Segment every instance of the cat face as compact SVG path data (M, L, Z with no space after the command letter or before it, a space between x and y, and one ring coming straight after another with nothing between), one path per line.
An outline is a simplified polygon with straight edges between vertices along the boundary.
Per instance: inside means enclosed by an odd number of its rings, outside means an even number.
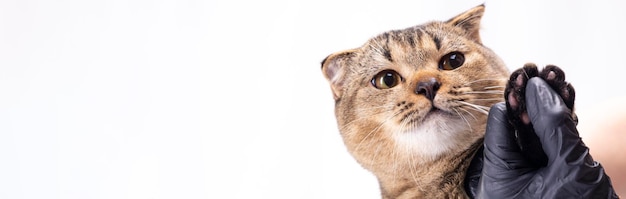
M366 168L376 173L397 171L401 172L417 165L425 165L442 157L457 154L479 140L483 137L488 108L495 103L503 101L502 92L509 73L501 60L489 49L482 45L479 35L479 23L484 11L484 6L478 6L445 22L436 21L401 30L393 30L372 38L360 47L332 54L322 62L322 71L329 82L336 104L336 117L345 145L358 162Z

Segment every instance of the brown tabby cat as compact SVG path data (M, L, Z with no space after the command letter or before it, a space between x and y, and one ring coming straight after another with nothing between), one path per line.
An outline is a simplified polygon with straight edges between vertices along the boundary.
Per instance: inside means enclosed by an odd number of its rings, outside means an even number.
M355 159L378 178L383 198L467 198L463 186L466 169L477 148L481 145L485 129L487 111L491 105L504 100L503 93L509 72L498 56L482 44L479 35L479 24L485 8L481 5L444 22L436 21L405 29L389 31L371 39L361 47L332 54L322 62L322 70L329 82L336 102L336 118L346 146Z
M480 20L485 11L482 4L444 22L435 21L402 30L389 31L373 38L360 47L332 54L322 61L322 71L329 82L335 101L336 118L345 144L352 156L365 168L372 172L378 179L383 198L468 198L463 185L467 168L476 151L482 144L489 107L506 99L510 122L518 129L530 127L524 105L524 90L527 79L538 76L547 81L555 90L559 91L569 107L573 108L574 90L564 79L564 74L558 67L548 66L541 72L531 63L517 70L508 78L508 70L498 56L482 44L479 35ZM536 146L535 139L519 135L523 146ZM543 154L540 147L521 148ZM542 164L542 157L529 157L536 159L538 164Z

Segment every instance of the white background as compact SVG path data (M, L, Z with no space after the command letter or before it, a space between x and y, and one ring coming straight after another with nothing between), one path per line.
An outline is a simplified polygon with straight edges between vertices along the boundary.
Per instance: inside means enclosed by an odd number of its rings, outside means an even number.
M337 132L330 90L320 70L320 61L330 53L359 46L370 37L387 30L404 28L432 20L445 20L474 6L485 3L486 11L482 24L483 43L498 52L511 70L529 62L562 66L577 90L578 109L583 112L609 100L624 97L625 35L626 6L615 1L418 1L260 1L112 0L90 1L68 0L59 1L1 0L0 5L0 198L14 199L23 198L116 198L379 198L377 183L372 175L359 167L347 153ZM580 115L582 122L593 115Z

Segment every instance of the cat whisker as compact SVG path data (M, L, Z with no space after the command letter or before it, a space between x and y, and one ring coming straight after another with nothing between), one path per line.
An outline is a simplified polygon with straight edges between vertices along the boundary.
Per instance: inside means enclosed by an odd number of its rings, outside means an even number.
M414 182L419 185L418 176L417 178L416 171L417 171L415 158L414 155L409 153L410 154L408 160L409 158L409 168L410 174ZM410 146L406 145L404 146L407 148ZM407 149L407 151L409 150L411 149Z
M394 181L396 180L398 176L396 176L400 173L398 170L398 165L401 160L399 160L398 154L400 154L399 150L394 147L392 147L387 149L391 150L391 154L393 159L393 164L392 169L393 173L392 177ZM401 133L407 130L406 128L407 128L408 121L404 120L402 120L400 124L396 126L396 128L392 130L395 131L400 131L400 133ZM413 168L409 166L410 172L412 176L414 172L412 170ZM409 151L408 145L407 147L406 145L404 150ZM408 162L412 161L409 159L407 159ZM412 165L411 162L410 165ZM411 128L413 127L408 127Z
M398 172L398 161L399 163L398 156L398 150L396 148L392 147L390 148L393 160L393 168L392 166L393 174L393 179L395 182Z
M416 157L412 154L412 150L410 146L411 145L404 145L404 150L408 152L408 156L407 160L409 164L408 165L409 172L411 177L415 184L419 185L420 183L418 179L419 179L416 172L418 171L417 166L417 162ZM412 120L403 120L400 124L397 129L402 132L416 128L417 124L412 122L410 121ZM394 170L398 169L397 168L398 160L394 161ZM396 178L396 173L398 172L394 173L394 178ZM397 158L397 154L395 154L394 158Z
M466 117L457 110L457 108L453 108L452 110L453 110L465 121L468 126L468 128L472 129L471 128L471 126L469 122ZM473 118L473 115L472 116Z
M526 79L530 79L530 77L526 71L527 70L521 70L523 71L526 78Z
M467 86L478 82L489 81L506 81L506 79L504 78L490 78L486 79L480 79L468 82L464 84L463 85L463 86Z
M464 108L463 107L459 107L457 108L465 112L469 115L475 120L477 120L476 116Z
M488 86L483 88L486 90L495 89L501 88L505 88L505 86Z
M370 162L370 167L372 167L376 161L376 157L380 154L380 150L382 146L383 145L377 145L376 149L373 156L372 157L372 158Z
M373 129L369 132L367 134L357 145L355 149L357 151L359 150L362 143L370 137L373 133L378 131L381 127L391 119L401 113L402 112L398 112L388 117L380 123L377 127Z
M383 111L380 112L382 112L387 111L392 108L396 106L392 105L382 105L380 106L375 106L364 108L360 108L354 109L352 110L359 111L369 110L380 109L387 109Z
M488 114L489 107L484 106L470 103L462 101L459 101L457 102L468 106L469 107L473 108L475 110L484 114Z
M357 122L363 120L371 119L373 116L382 115L380 114L385 114L388 112L383 112L385 111L378 113L370 115L369 115L359 118L353 120L344 124L342 125L344 126L339 127L339 130L342 131L346 128L350 126L351 126L352 123ZM368 108L364 109L357 109L358 111L363 110L368 110L371 108ZM375 109L373 108L372 108L370 109ZM381 107L383 107L382 105Z
M409 169L414 182L415 182L416 185L419 185L418 177L416 175L417 168L416 167L415 159L414 155L409 155L409 164L410 162L409 168L411 169Z
M375 116L382 115L380 114L385 114L395 106L396 105L380 105L382 106L370 107L366 108L354 109L357 111L361 111L377 109L383 109L387 108L387 110L383 110L377 113L369 115L359 118L353 120L344 124L340 127L339 128L340 132L345 130L346 128L350 127L353 123L358 122L364 120L370 119ZM386 119L387 120L401 113L397 113L393 115Z
M502 101L505 99L501 98L482 98L477 99L472 99L472 101Z
M492 91L473 91L463 92L463 94L504 94L504 91L498 90L494 90Z

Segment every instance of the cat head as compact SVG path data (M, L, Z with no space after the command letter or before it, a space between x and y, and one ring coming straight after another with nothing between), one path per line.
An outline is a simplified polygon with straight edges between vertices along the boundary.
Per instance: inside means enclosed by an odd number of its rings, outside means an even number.
M484 11L482 4L446 21L435 21L404 29L386 32L372 38L360 47L331 54L322 61L322 71L329 83L336 104L335 109L337 122L346 147L359 163L369 170L380 171L400 170L404 167L430 163L441 157L459 152L483 137L488 108L495 103L503 101L502 93L508 72L502 61L489 49L482 44L479 33L480 21Z

